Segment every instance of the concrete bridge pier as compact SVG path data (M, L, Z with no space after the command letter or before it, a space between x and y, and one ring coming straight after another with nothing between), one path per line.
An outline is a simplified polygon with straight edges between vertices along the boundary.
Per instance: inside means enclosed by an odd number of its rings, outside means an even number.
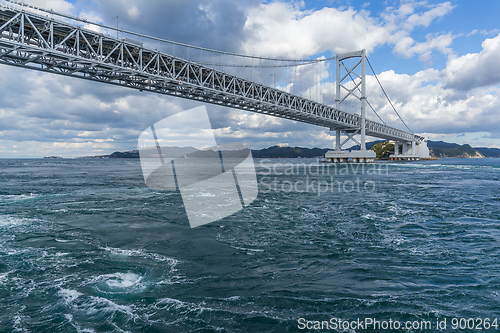
M419 160L422 158L429 158L429 150L427 146L427 142L424 140L417 144L417 141L399 143L401 142L395 142L394 154L390 155L390 160L401 161L414 161ZM402 152L403 153L399 154L399 148L402 144Z

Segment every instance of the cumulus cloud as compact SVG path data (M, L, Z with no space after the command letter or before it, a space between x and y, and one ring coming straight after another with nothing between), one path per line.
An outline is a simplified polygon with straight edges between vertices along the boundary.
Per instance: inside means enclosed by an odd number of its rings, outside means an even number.
M417 42L412 38L407 36L400 39L395 42L394 51L398 54L402 55L406 57L411 57L415 55L420 55L420 60L425 62L429 62L430 54L434 51L438 51L443 54L448 55L453 53L451 46L454 36L450 33L440 35L428 34L425 42Z
M211 0L213 1L197 0L167 1L161 0L148 0L147 4L140 0L95 0L97 7L91 5L83 11L91 14L95 17L99 17L99 21L113 26L117 23L111 19L118 16L120 28L162 38L194 45L207 47L229 51L237 51L245 34L244 27L246 19L245 8L250 1Z
M405 121L410 124L413 131L421 133L441 133L448 134L453 133L486 131L497 132L500 127L500 116L497 111L500 107L500 100L497 96L500 91L496 88L479 89L473 94L448 89L443 82L439 80L441 73L433 68L418 72L414 75L398 74L392 71L381 73L379 77L397 109ZM379 110L382 117L397 125L398 118L380 95L377 99L369 96L368 100Z
M242 47L246 53L289 58L301 58L330 50L338 53L362 49L372 50L381 45L393 45L395 53L407 57L424 54L428 57L430 52L437 51L447 55L452 51L449 47L454 37L449 33L441 35L428 34L424 42L415 41L410 35L415 28L420 26L427 27L435 20L449 13L455 7L448 2L435 5L429 5L424 2L405 2L398 8L388 7L379 18L375 18L368 12L364 10L357 11L352 8L325 8L315 11L304 10L300 3L270 2L249 9L245 28L248 32L248 37Z
M454 6L449 2L440 3L433 5L426 3L428 2L402 1L399 8L387 7L385 11L382 15L389 29L394 29L400 26L406 31L411 31L415 28L420 26L427 27L435 20L447 14L453 10ZM416 10L420 8L424 8L421 13Z
M500 64L499 60L500 52L500 34L496 37L484 40L482 44L482 48L481 52L468 54L460 57L451 57L443 74L448 83L446 87L450 88L465 91L480 87L484 87L500 83Z
M117 148L134 149L139 132L158 120L195 104L194 102L179 101L152 94L146 94L118 87L71 78L1 66L0 71L0 82L5 88L1 94L0 119L0 142L9 141L51 143L106 143L107 148L112 141ZM50 147L63 147L55 144ZM79 145L80 148L90 147Z
M46 4L47 9L53 10L56 12L68 15L75 15L77 12L76 8L71 2L63 0L43 0L42 3L44 5Z
M366 48L370 50L374 48L389 36L388 31L382 27L378 26L366 11L358 12L352 9L341 10L333 8L324 8L314 12L304 11L290 3L273 2L264 4L250 9L245 27L249 33L249 37L243 45L243 49L246 53L289 58L301 58L328 50L333 50L338 53Z

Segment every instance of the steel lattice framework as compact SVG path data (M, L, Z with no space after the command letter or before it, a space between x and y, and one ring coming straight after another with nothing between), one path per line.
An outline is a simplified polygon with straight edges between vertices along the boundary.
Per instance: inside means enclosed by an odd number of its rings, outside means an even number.
M25 10L20 9L5 9L0 11L0 63L25 68L116 85L240 109L317 125L335 130L342 130L348 132L359 132L361 120L358 115L352 114L282 91L235 76L183 59L143 47L141 43L125 39L121 40ZM403 142L422 141L422 137L366 119L366 135Z

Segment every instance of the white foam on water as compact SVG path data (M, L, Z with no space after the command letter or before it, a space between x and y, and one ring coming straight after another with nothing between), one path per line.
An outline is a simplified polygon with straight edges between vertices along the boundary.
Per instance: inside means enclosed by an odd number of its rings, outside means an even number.
M71 240L67 240L57 239L56 237L55 241L58 242L62 243L66 243L73 242Z
M77 328L77 333L94 333L96 332L92 329L85 329Z
M124 249L108 247L100 247L102 249L109 252L113 255L124 256L129 256L140 257L150 259L157 261L166 262L171 266L173 270L176 265L180 263L180 261L176 259L164 256L156 253L152 253L148 252L143 249Z
M2 285L7 281L9 272L5 272L7 273L1 273L0 276L0 285Z
M122 273L122 272L100 275L90 279L86 283L94 285L97 290L101 293L108 294L122 294L143 292L151 283L144 281L144 277L139 274L131 272Z
M405 237L401 235L389 235L386 234L382 235L382 242L388 245L393 245L397 247L409 241L408 240L406 237Z
M103 311L108 313L112 313L119 312L127 315L135 319L139 319L139 315L135 314L131 306L121 305L114 302L105 298L97 296L90 296L90 303L87 303L88 308L87 313L92 314Z
M22 321L22 317L20 315L16 315L14 318L14 331L17 332L29 332L26 328L22 327L19 327L23 325Z
M127 256L143 256L145 251L143 250L125 249L106 247L105 247L101 249L103 249L110 252L112 255Z
M202 192L201 192L198 194L194 196L205 197L215 197L218 196L212 193Z
M141 275L133 273L127 272L129 273L117 273L105 275L101 277L107 285L113 288L127 289L138 285L143 279Z
M91 284L97 284L95 288L104 293L124 293L141 292L150 285L164 285L183 284L188 282L185 276L177 273L176 267L180 262L179 260L156 253L148 252L143 249L125 249L109 247L100 247L100 249L108 252L112 256L116 256L119 261L121 258L136 257L146 259L151 262L156 269L162 271L161 276L150 281L146 281L145 277L132 272L125 273L123 272L99 276L87 281Z
M33 199L39 197L39 195L31 193L29 194L11 195L0 195L0 202L3 201L8 201L6 202L13 201L17 201Z
M58 213L64 213L68 212L68 209L63 208L63 209L54 210L51 212Z
M76 329L77 333L94 333L96 332L92 329L82 329L77 323L73 322L73 316L70 314L65 314L65 317L72 326Z
M315 220L319 218L319 215L317 213L307 212L301 212L300 215L302 219Z
M234 246L230 246L233 248L238 250L254 252L265 252L265 250L261 249L255 249L240 247Z
M423 256L427 254L421 249L416 248L412 248L410 249L409 250L410 254L417 256Z
M25 223L26 221L26 219L22 219L14 217L7 215L0 215L0 228L3 227L14 227Z
M169 310L174 309L182 309L191 311L208 310L208 308L203 308L198 305L181 301L176 299L168 298L161 298L163 299L159 299L155 304L154 307L160 309L165 309Z
M387 165L395 167L414 169L441 169L445 168L452 169L465 170L484 169L490 172L499 172L500 168L493 166L488 165L468 164L447 164L435 163L431 164L409 163L402 164L398 163L388 163ZM475 162L473 160L468 162Z
M65 303L68 304L74 301L79 297L83 295L83 294L75 290L66 289L62 289L57 293L62 297L63 297Z
M177 195L177 193L175 192L169 192L171 193L167 192L163 193L164 192L152 192L156 195L163 196L168 196Z
M115 313L122 313L135 321L141 318L139 315L135 313L133 306L121 305L103 297L98 296L80 297L82 294L74 290L62 289L59 293L65 297L69 298L73 301L79 298L79 301L72 305L75 310L84 312L88 315L94 315L102 313L108 314L114 317ZM71 325L75 328L77 332L88 333L96 332L93 329L83 328L76 322L75 322L72 314L65 314L65 317ZM119 327L112 323L118 331L123 331Z
M20 250L16 249L8 249L6 252L7 255L12 256L20 254L23 254L31 252L30 249L24 249Z
M170 277L169 277L158 282L156 283L159 285L167 285L180 284L184 284L192 282L192 280L188 280L185 276L178 275L174 275Z

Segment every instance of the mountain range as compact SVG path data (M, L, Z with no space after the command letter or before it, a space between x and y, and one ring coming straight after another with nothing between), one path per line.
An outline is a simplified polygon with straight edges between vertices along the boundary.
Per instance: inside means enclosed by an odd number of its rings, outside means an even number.
M481 158L485 157L490 158L500 158L500 149L496 148L482 148L484 147L473 148L467 144L461 145L453 143L449 143L442 141L433 141L429 140L427 143L432 157L443 158L470 158L472 157ZM258 150L252 150L252 154L254 158L311 158L324 157L325 153L333 148L319 148L289 147L274 146ZM109 155L93 156L96 158L139 158L139 150L122 152L115 152ZM188 151L194 157L201 157L194 148L179 148L175 147L169 149L178 149L184 151ZM382 141L374 141L366 143L367 149L371 149L376 144ZM359 144L349 148L348 150L360 150ZM157 153L156 149L152 149L152 153ZM173 155L177 155L176 151Z

